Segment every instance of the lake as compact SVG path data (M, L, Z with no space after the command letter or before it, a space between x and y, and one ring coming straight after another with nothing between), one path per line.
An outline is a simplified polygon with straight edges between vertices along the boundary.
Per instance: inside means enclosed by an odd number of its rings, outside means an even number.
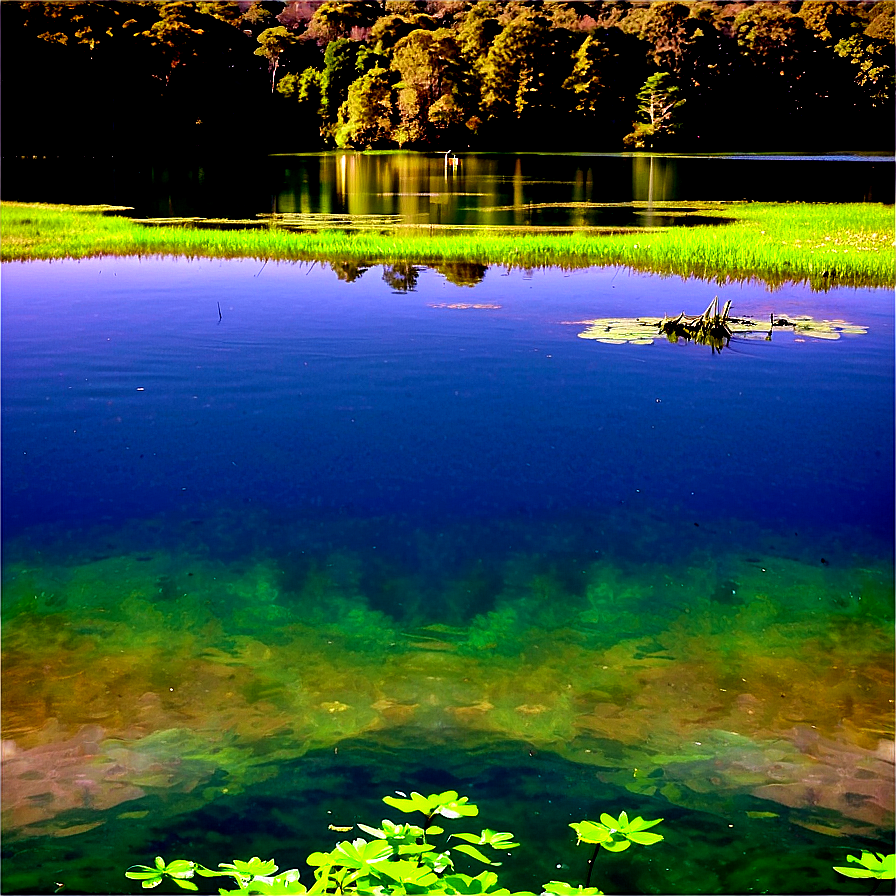
M393 791L457 789L482 805L482 825L515 832L524 846L504 864L512 886L585 879L586 847L576 848L567 823L622 810L665 819L666 842L599 859L595 878L609 892L863 892L831 871L851 846L884 850L892 822L893 316L889 291L709 284L608 269L479 270L476 286L453 284L451 269L372 267L346 274L338 267L230 261L110 258L3 266L4 891L124 892L123 869L157 854L215 862L268 853L288 868L336 838L326 827L390 817L378 798ZM716 293L742 315L804 314L865 325L868 333L828 341L777 331L771 339L736 339L719 354L694 344L608 345L580 337L590 319L702 309Z
M186 160L4 157L3 199L131 206L138 217L194 216L245 219L269 215L286 225L500 227L623 227L691 223L692 218L662 215L654 203L725 201L894 202L894 158L873 153L814 156L780 154L679 156L635 153L613 154L448 154L426 154L383 152L333 152L312 154Z
M532 269L464 264L421 266L154 258L108 258L2 265L3 893L139 893L122 872L157 855L215 864L260 855L313 880L304 856L352 835L331 830L400 816L380 801L393 792L458 790L480 806L479 828L513 831L522 847L502 858L502 881L522 890L556 879L584 883L590 848L576 845L569 823L621 811L661 819L662 843L598 857L593 881L607 893L867 893L871 887L832 872L863 849L890 852L893 826L894 318L891 290L686 280L614 268ZM624 227L684 222L661 203L723 199L893 200L892 158L461 157L459 168L405 153L271 157L254 168L83 164L80 179L55 160L5 166L4 199L126 203L143 215L275 216L288 226ZM833 320L827 328L737 335L719 352L695 343L609 344L596 340L593 321L702 312L715 295L739 317Z

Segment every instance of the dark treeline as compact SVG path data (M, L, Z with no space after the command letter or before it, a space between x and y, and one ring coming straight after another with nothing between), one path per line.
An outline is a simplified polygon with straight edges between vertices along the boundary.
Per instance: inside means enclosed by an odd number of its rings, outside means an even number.
M556 0L364 0L312 2L143 2L139 0L92 2L2 2L3 155L189 151L301 151L335 147L449 150L583 150L657 149L670 151L890 149L893 145L894 4L891 0L761 2Z

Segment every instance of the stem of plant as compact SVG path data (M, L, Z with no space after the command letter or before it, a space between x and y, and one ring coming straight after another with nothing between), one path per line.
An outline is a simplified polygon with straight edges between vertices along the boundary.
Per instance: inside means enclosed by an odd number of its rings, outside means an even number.
M600 843L596 844L592 855L588 863L588 870L585 883L586 888L590 886L591 879L594 865L600 846Z

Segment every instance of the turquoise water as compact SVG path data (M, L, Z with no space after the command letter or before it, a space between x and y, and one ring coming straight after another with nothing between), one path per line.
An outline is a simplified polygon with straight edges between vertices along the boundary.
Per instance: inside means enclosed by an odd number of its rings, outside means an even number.
M328 828L389 817L379 798L392 791L459 789L481 805L483 826L514 831L524 846L505 865L509 886L531 888L551 879L585 880L586 847L576 848L569 822L622 810L665 819L665 842L600 859L594 878L606 892L866 892L830 870L851 850L887 848L893 822L893 312L889 291L709 284L608 269L479 270L459 286L454 270L372 266L349 282L330 266L154 258L4 265L3 340L4 892L125 892L124 868L159 854L215 863L259 854L290 868L337 838ZM777 331L771 340L737 338L719 354L693 344L607 345L579 337L593 318L701 312L716 293L739 315L804 314L868 328L832 341Z

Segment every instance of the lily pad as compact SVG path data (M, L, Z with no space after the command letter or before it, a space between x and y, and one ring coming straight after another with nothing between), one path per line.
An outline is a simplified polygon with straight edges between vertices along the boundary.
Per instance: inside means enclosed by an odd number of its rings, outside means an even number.
M857 335L867 334L867 326L854 324L841 319L827 319L817 320L806 314L794 317L773 315L766 321L745 317L741 318L727 317L725 323L732 334L744 337L761 337L770 340L775 330L788 330L796 335L815 339L838 340L842 334ZM652 317L612 318L563 322L576 325L586 325L586 329L578 334L579 338L588 339L611 345L650 345L662 334L661 329L665 319Z
M581 338L590 339L607 344L626 344L647 345L652 344L658 333L660 320L656 318L610 318L576 322L580 324L588 324L587 329L577 335Z
M839 339L842 333L860 335L867 333L867 327L850 323L841 319L817 321L808 316L799 316L792 318L784 318L781 326L792 325L794 332L810 337L834 340Z

